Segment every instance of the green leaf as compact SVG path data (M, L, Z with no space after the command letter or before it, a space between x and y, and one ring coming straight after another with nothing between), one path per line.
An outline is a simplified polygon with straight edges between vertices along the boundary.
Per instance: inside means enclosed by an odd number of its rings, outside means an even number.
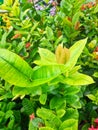
M71 128L66 128L63 130L74 130Z
M81 108L81 104L80 101L77 101L72 104L71 105L72 107L77 109Z
M40 65L46 65L49 64L47 65L51 64L50 65L54 64L58 64L56 62L56 58L55 54L48 50L49 49L39 48L38 52L41 58L41 60L35 60L34 63Z
M32 121L33 120L30 120L29 125L29 129L27 130L37 130L37 127L33 126Z
M31 35L37 27L39 23L40 22L36 22L32 28L31 29L31 33L30 31Z
M78 121L74 119L69 119L65 121L61 124L61 125L59 129L60 130L65 130L69 129L72 130L70 129L74 130L78 130Z
M32 96L41 95L42 91L41 92L41 87L40 86L36 87L22 87L14 86L13 90L12 91L13 96L16 96L12 99L14 99L20 96L27 95L31 94Z
M96 99L96 98L93 94L90 94L86 95L86 96L93 101L97 100Z
M41 107L43 108L38 109L37 111L37 115L45 120L48 119L52 120L50 119L54 116L55 116L52 110L48 109Z
M96 72L92 75L97 78L98 76L98 72Z
M47 37L49 40L53 40L54 38L53 30L49 27L47 25L46 29L46 33Z
M79 96L75 95L68 95L64 97L66 98L65 99L68 104L74 108L81 108L81 104L79 100Z
M61 6L61 11L65 13L66 15L70 15L71 13L72 8L72 4L70 0L65 1L67 0L62 0L60 4Z
M57 64L55 65L49 65L37 67L36 66L34 70L33 68L34 73L33 71L32 80L32 84L33 86L37 86L45 83L48 82L57 77L62 73L63 73L64 69L65 71L65 67L66 66Z
M4 49L0 49L0 76L10 83L14 85L22 86L26 86L25 87L30 85L30 87L32 82L31 80L31 76L33 72L32 68L20 57L14 53L9 51L9 50Z
M80 91L80 87L78 86L69 86L65 88L64 92L64 96L69 95L73 95L79 92Z
M30 99L24 98L22 101L22 103L24 111L27 115L31 115L34 111L34 106L33 101L28 100Z
M86 130L91 126L89 125L91 124L87 123L83 125L82 130Z
M1 118L5 116L5 113L2 111L0 111L0 121L1 119Z
M94 13L96 13L94 14L98 13L98 3L95 7L94 11L92 12Z
M79 21L79 17L83 15L83 13L79 11L80 12L76 12L73 17L72 20L72 24L74 25Z
M69 95L65 96L65 99L67 103L71 105L72 104L78 101L79 101L79 97L76 95Z
M72 119L76 119L76 121L79 117L79 114L77 109L72 108L68 108L67 110L66 108L66 112L63 118L63 120Z
M34 119L29 122L32 122L32 126L36 128L39 128L39 125L43 125L44 123L42 119L40 118L35 117ZM33 129L32 128L32 130L33 130Z
M44 105L45 105L47 98L47 94L41 94L40 98L39 99L40 103Z
M55 96L50 100L50 109L54 109L54 108L58 109L63 107L64 109L66 106L66 100L64 98Z
M64 109L60 109L56 111L57 115L59 118L63 117L66 112Z
M13 119L11 119L8 124L8 129L13 129L14 123L15 125L15 120Z
M7 119L11 117L12 115L13 117L13 111L12 110L8 110L5 114L5 119Z
M70 50L70 57L69 61L65 64L66 68L67 66L70 71L75 65L78 59L84 48L87 41L87 37L86 39L80 40L76 42L73 46L71 46L69 50Z
M39 109L37 111L37 115L40 117L45 121L45 125L53 128L58 128L60 126L61 122L61 120L56 116L52 110L44 108Z
M94 83L94 81L90 76L83 74L77 72L77 73L72 74L70 75L69 73L68 78L66 75L65 79L64 77L61 82L64 83L71 85L86 85Z
M59 64L54 65L50 65L46 66L36 67L33 69L20 57L16 54L5 49L0 49L0 77L1 77L7 81L11 84L22 87L32 87L40 85L50 81L51 80L55 78L62 73L65 68L65 66L63 65L57 65Z
M55 130L53 128L47 127L41 127L43 128L39 128L39 130Z
M6 41L8 34L6 31L2 36L1 39L0 43L0 47L4 48L6 46L7 42Z

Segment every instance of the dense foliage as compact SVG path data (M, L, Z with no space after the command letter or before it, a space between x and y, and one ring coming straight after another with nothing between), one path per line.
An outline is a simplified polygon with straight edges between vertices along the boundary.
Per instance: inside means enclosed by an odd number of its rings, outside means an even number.
M36 3L29 0L4 0L4 2L1 1L0 10L0 130L75 130L97 130L98 126L98 90L97 86L98 78L98 13L98 1L72 0L62 0L58 2L54 1L45 0L45 2L40 2Z

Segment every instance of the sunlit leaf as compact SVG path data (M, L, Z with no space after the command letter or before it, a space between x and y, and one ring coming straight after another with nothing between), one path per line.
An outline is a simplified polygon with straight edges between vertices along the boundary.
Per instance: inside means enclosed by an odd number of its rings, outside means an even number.
M56 64L56 59L55 54L48 50L49 49L39 48L39 50L38 50L41 60L36 60L33 62L39 65L43 65L52 64L50 65L55 64Z
M70 50L70 58L68 62L66 64L66 68L67 66L70 71L75 65L78 59L84 48L87 41L87 37L86 39L80 40L76 42L73 46L71 46L69 50Z
M78 121L74 119L67 119L69 120L65 120L61 125L59 129L60 130L66 130L70 128L70 130L72 129L73 130L78 130Z
M85 85L94 83L94 81L90 76L76 72L76 73L70 75L69 73L68 77L63 78L61 82L71 85Z

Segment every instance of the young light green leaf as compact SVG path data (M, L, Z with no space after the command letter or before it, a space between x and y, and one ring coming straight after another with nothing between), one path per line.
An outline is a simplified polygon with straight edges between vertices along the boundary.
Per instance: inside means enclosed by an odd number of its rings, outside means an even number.
M30 85L32 83L31 76L33 73L33 71L31 67L20 57L14 53L9 51L9 50L4 49L0 49L0 77L4 78L5 80L14 85L22 86L26 86L25 87Z
M43 127L39 128L39 130L55 130L53 128L47 127Z
M96 95L95 97L93 94L90 94L86 95L86 96L93 101L97 100L96 99Z
M68 62L67 62L65 66L68 67L69 70L71 70L75 65L78 59L84 48L87 41L87 37L86 39L80 40L76 42L73 46L71 46L69 50L70 50L70 58Z
M46 33L47 37L49 40L53 40L54 38L53 30L49 27L47 25L46 29Z
M94 81L90 76L76 72L76 73L70 75L70 73L68 77L63 78L61 82L66 83L70 85L86 85L94 83Z
M50 81L57 77L62 73L63 73L64 69L65 71L65 66L64 65L60 65L56 64L58 65L49 65L37 67L37 69L33 69L32 81L32 85L34 86L38 86L39 85Z
M36 87L22 87L14 86L13 90L12 91L13 96L15 96L13 99L13 100L18 97L25 95L27 95L31 94L33 96L37 95L41 95L42 91L41 92L41 87L40 86Z
M48 50L49 49L39 48L38 52L41 58L41 60L35 60L34 63L39 65L43 65L52 64L50 65L55 64L56 64L56 59L55 54Z
M65 120L61 125L59 129L60 130L66 130L70 128L70 130L72 129L73 130L78 130L78 121L74 119L67 119L69 120Z
M49 126L52 128L58 128L60 126L61 122L61 120L56 116L52 110L44 108L41 108L37 110L37 115L43 119L47 124Z
M40 85L50 81L51 80L55 78L61 74L65 68L65 66L63 65L50 65L46 66L36 67L33 69L20 57L16 54L5 49L0 49L0 76L11 84L22 87L32 87Z
M98 78L98 72L96 72L92 75L97 78Z

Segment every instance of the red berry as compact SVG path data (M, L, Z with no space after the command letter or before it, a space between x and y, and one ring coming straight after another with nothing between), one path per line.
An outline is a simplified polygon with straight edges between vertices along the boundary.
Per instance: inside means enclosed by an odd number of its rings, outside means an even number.
M29 42L27 43L26 43L25 47L28 48L30 47L31 43Z

